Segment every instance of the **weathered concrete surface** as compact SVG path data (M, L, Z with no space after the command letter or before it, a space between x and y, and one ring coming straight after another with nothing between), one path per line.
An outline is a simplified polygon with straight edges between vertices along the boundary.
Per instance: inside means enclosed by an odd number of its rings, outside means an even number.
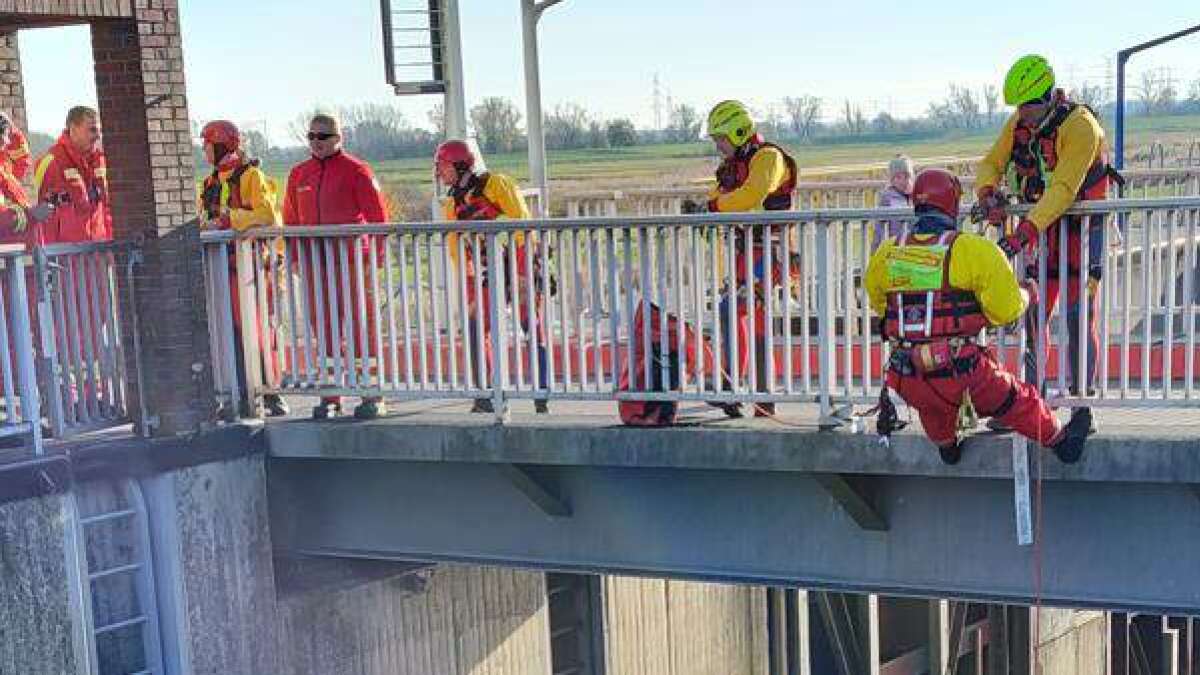
M0 505L0 675L62 675L76 672L80 664L74 651L73 625L64 542L64 524L67 517L66 496L55 495Z
M555 404L554 416L514 415L511 423L498 427L489 415L467 415L456 411L463 406L412 403L396 405L397 414L374 422L317 422L297 420L267 424L268 451L275 457L478 463L498 463L894 475L948 478L1012 478L1012 436L980 432L969 440L963 461L953 468L943 464L930 444L918 432L907 430L895 435L890 449L879 446L875 436L818 431L814 405L780 405L780 420L720 420L703 409L689 409L691 424L667 429L638 429L621 426L609 409L595 404ZM1078 465L1064 466L1047 452L1041 463L1042 475L1049 480L1173 483L1200 483L1200 453L1195 452L1200 431L1200 413L1181 409L1169 411L1133 411L1097 410L1102 432L1090 440L1084 459Z
M1038 646L1038 659L1041 672L1047 675L1104 675L1107 671L1108 641L1107 628L1104 612L1041 608L1034 611L1033 622L1040 635Z
M282 647L279 675L430 675L545 675L550 672L549 630L544 578L540 573L474 567L441 566L432 571L425 591L417 593L403 578L377 581L351 589L294 595L279 602L279 635Z
M160 604L173 609L162 617L167 654L189 665L191 673L275 673L278 669L276 598L263 456L249 457L177 470L146 481L146 492L151 511L158 558Z
M610 576L604 578L607 675L767 675L767 617L765 588Z

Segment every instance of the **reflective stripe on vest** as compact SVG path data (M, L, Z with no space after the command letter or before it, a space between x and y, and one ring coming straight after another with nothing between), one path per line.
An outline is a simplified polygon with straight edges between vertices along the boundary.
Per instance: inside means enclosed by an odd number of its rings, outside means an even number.
M934 243L912 243L914 234L896 238L894 248L887 252L885 263L888 271L887 308L885 315L885 334L890 337L927 339L961 336L973 336L989 324L977 300L973 293L952 287L949 279L952 248L958 232L943 232ZM921 298L914 303L914 296Z

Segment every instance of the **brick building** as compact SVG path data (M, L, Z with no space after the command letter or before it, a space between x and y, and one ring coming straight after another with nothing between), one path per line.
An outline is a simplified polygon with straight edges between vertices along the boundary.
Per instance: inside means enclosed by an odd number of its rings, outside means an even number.
M9 110L19 125L27 127L19 43L20 29L85 24L90 25L98 103L108 161L115 234L118 240L141 242L142 262L134 267L138 323L126 307L125 336L136 334L141 345L141 378L130 378L131 396L145 403L146 419L138 421L158 436L193 432L213 416L213 402L203 276L195 216L195 183L177 0L0 0L0 108ZM132 339L126 339L127 364L136 364ZM147 390L137 392L138 382Z

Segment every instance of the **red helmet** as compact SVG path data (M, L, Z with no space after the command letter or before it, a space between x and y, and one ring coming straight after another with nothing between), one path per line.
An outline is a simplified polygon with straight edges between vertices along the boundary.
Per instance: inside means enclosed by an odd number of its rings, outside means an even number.
M474 152L466 142L459 140L448 140L439 145L435 153L435 164L446 162L450 163L461 172L472 170L476 160Z
M919 209L924 206L931 207L953 218L957 217L959 213L959 205L963 192L959 179L952 173L944 169L934 168L922 170L916 177L913 188L912 201L914 208Z
M233 123L227 120L216 120L208 123L204 126L201 135L204 142L223 146L227 152L232 152L238 149L241 139L239 130Z

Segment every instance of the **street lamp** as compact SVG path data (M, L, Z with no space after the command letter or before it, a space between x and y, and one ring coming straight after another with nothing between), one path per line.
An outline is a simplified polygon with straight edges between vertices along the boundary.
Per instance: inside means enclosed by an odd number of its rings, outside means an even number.
M563 1L561 0L521 0L524 54L524 63L526 90L526 106L528 149L530 180L537 192L537 216L544 217L549 214L549 194L546 170L546 156L543 126L540 84L540 72L537 37L537 23L544 11Z

